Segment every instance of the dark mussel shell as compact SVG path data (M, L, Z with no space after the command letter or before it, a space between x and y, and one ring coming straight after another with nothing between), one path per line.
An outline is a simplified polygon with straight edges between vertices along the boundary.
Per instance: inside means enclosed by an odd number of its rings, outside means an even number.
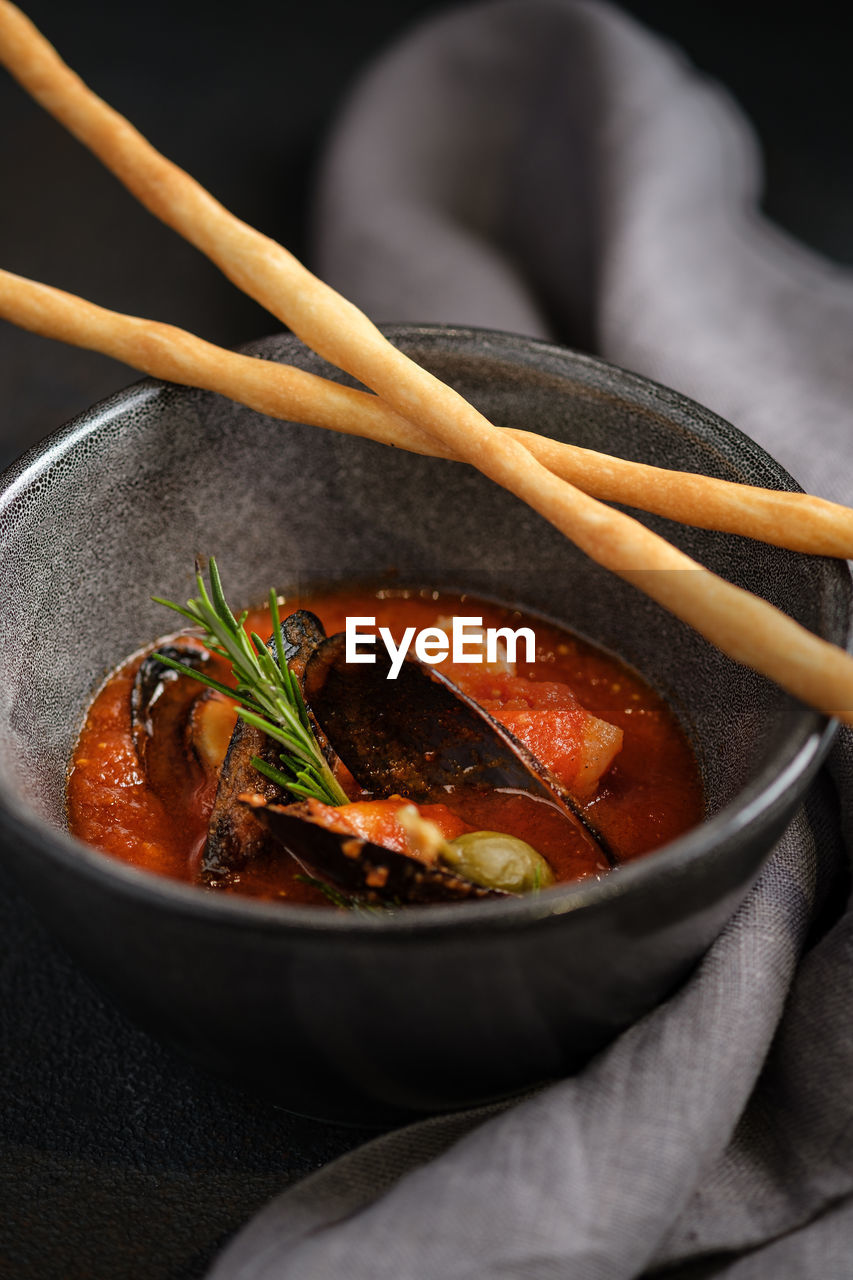
M299 682L304 694L304 684L306 667L313 655L326 640L326 633L317 615L305 610L298 610L281 623L282 646L289 668ZM314 737L329 764L333 769L338 762L338 758L312 708L306 699L306 706Z
M269 849L274 842L266 826L259 822L251 808L237 802L242 793L250 793L265 800L287 802L287 793L253 767L252 760L257 757L274 766L278 764L279 749L274 741L260 730L238 719L223 763L200 866L200 879L209 885L221 884L250 861ZM282 646L288 665L301 682L308 658L325 638L325 630L314 614L300 609L281 623ZM322 749L329 750L318 726L314 724L315 733ZM272 637L267 646L275 656L275 645Z
M380 798L400 794L415 802L458 800L466 792L497 789L523 793L559 809L573 829L573 837L588 843L596 854L607 849L577 813L572 799L533 755L498 722L439 673L407 657L395 681L387 679L390 661L378 655L375 664L346 662L344 635L325 637L317 618L300 610L281 625L286 655L299 675L305 700L328 760L342 762L365 791ZM269 795L246 777L242 808L258 826L261 821L305 866L343 891L403 902L422 902L494 895L443 867L428 868L418 860L325 828L298 805L268 807Z
M282 647L290 669L302 683L307 662L315 651L326 639L325 629L317 616L308 610L298 610L286 618L281 624Z
M286 802L287 797L281 788L258 771L251 762L256 757L276 766L278 753L275 742L260 730L238 719L223 763L200 866L200 880L211 885L221 883L271 846L271 838L265 826L259 823L251 809L237 802L240 795L248 792L266 800ZM297 611L281 624L282 647L289 666L300 681L309 656L326 635L317 617L307 611ZM275 654L274 637L267 646Z
M200 697L199 686L196 681L183 678L180 673L165 665L159 658L161 654L190 669L201 670L211 661L211 656L201 643L187 637L177 639L160 647L157 653L150 654L142 661L135 677L130 699L132 740L141 765L154 791L160 795L168 795L177 760L186 759L189 768L200 767L192 758L188 740L187 727L194 705Z
M509 896L504 892L474 884L447 867L436 865L431 866L400 852L328 828L313 818L309 806L301 804L283 806L265 802L261 797L246 795L243 802L245 808L313 874L343 892L371 904L426 904L442 901L460 901Z
M573 797L514 735L438 671L408 656L395 680L389 680L390 660L377 654L375 664L347 663L343 633L321 641L307 662L302 683L305 699L336 753L360 784L382 797L399 793L416 802L434 801L468 790L518 790L559 807L581 836L600 852L604 843L579 811Z
M237 801L243 793L250 792L268 800L286 802L286 795L278 785L264 776L251 762L256 756L274 765L278 762L274 741L260 730L238 719L223 763L200 865L199 876L203 883L214 885L226 880L269 847L270 841L267 831L256 819L252 810Z

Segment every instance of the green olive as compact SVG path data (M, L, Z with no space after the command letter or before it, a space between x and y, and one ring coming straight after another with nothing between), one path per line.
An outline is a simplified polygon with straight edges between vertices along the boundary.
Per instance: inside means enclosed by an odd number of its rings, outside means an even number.
M507 834L493 831L474 831L458 836L443 847L440 858L467 879L479 885L512 893L526 893L551 885L554 880L552 870L543 856L523 840Z

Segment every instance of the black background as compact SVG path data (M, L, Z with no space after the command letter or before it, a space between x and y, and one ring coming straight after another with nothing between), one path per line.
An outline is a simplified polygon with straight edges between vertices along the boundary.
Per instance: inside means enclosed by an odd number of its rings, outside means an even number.
M296 1118L186 1067L106 1007L43 933L10 887L0 891L0 1021L3 1061L0 1101L0 1274L4 1277L198 1277L225 1237L275 1191L367 1135ZM187 168L233 210L310 261L310 181L325 131L360 66L412 22L449 6L422 0L370 3L178 0L108 6L88 0L33 0L27 10L74 68L171 158ZM203 258L140 209L109 175L4 76L0 80L0 264L114 308L179 324L223 345L235 345L275 329L277 323L232 288ZM853 263L852 94L849 61L853 19L843 6L634 0L623 7L683 46L696 64L726 84L754 122L765 149L767 214L812 246L845 265ZM99 356L61 347L0 323L0 466L94 401L134 379L127 369Z

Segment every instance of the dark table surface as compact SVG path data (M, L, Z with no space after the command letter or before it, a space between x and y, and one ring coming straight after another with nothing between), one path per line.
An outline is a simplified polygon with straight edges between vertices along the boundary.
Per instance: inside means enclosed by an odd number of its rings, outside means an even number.
M152 1280L199 1276L228 1234L276 1191L369 1135L302 1119L203 1074L174 1057L105 1004L42 929L0 872L0 1009L3 1067L0 1083L0 1276L92 1280L137 1276ZM173 159L185 166L233 210L310 261L310 182L325 130L357 70L375 52L420 16L450 7L427 0L295 4L274 0L184 0L105 6L93 0L33 0L27 10L75 69ZM236 345L276 328L276 322L235 290L203 258L140 209L109 175L11 83L0 75L0 235L2 266L84 295L106 306L179 324L223 345ZM841 263L853 265L853 87L848 68L853 19L827 4L774 6L701 0L635 0L625 8L682 45L696 63L728 86L754 121L766 152L766 211L789 231ZM0 466L95 401L134 379L123 365L0 325Z

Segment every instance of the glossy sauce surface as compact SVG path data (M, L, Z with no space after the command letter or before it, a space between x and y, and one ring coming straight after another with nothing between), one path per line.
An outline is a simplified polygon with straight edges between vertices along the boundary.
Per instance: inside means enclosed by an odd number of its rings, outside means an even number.
M694 757L681 727L663 700L634 672L612 656L544 621L470 596L362 590L286 599L281 616L303 606L318 614L329 635L344 630L347 617L374 616L377 627L388 626L398 643L407 627L425 628L453 615L482 617L484 627L532 627L536 636L536 662L519 661L513 677L496 681L473 665L464 673L447 663L440 666L451 677L464 675L473 695L518 733L530 732L540 758L550 753L570 777L578 767L575 751L565 746L563 730L583 714L560 686L568 686L586 712L623 730L622 747L589 795L578 780L577 800L622 862L659 847L702 820L702 790ZM130 695L142 655L127 660L106 682L90 708L68 771L68 825L75 835L114 857L185 882L196 878L216 783L200 769L175 769L174 784L161 780L156 794L139 763L131 735ZM506 830L522 836L549 859L557 881L605 874L603 861L565 838L565 821L529 798L491 794L455 814L467 829ZM326 903L327 899L285 851L258 859L237 876L227 891L297 902ZM271 630L268 611L256 610L248 624L265 637ZM528 712L541 703L541 710L557 707L549 722ZM223 703L223 732L227 733L232 711Z

